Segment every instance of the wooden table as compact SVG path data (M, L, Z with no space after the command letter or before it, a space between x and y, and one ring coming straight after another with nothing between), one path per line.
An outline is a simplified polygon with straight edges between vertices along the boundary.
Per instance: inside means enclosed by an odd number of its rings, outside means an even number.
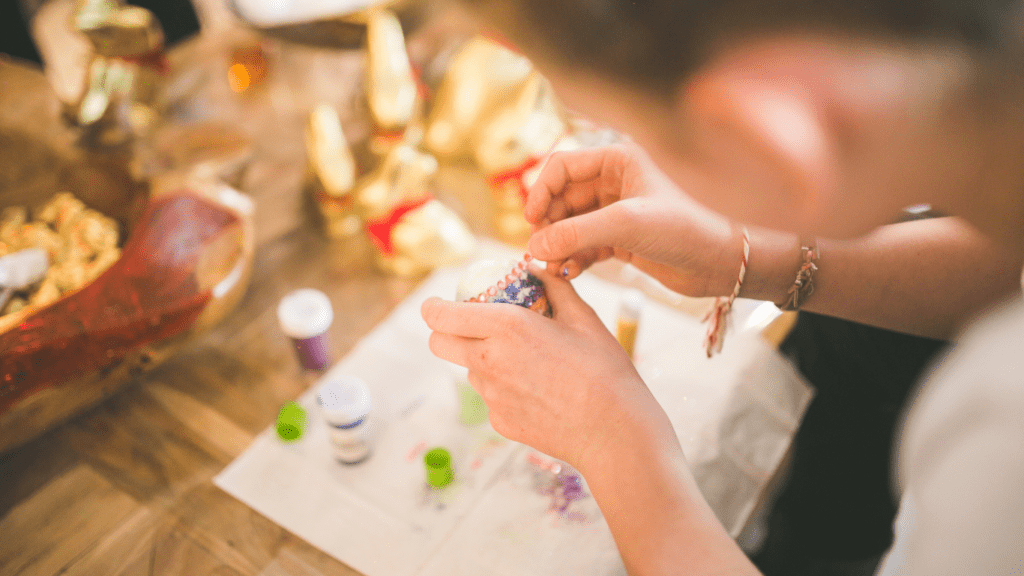
M288 340L278 329L275 310L279 298L292 289L309 286L326 292L335 306L335 320L329 335L333 358L340 358L416 286L417 281L386 276L374 269L366 241L335 242L324 238L304 187L306 167L302 141L303 111L310 106L295 89L308 80L294 66L313 52L291 47L276 60L281 70L252 94L232 95L223 76L211 75L206 110L247 128L256 142L255 157L240 186L256 200L257 249L252 284L240 307L215 329L102 404L49 431L28 444L0 456L0 576L181 574L191 576L347 575L357 573L263 517L214 486L210 480L274 420L281 404L298 396L313 381L301 373ZM223 69L229 43L246 40L244 34L219 37L221 51L197 41L173 57L204 63L211 70ZM485 195L482 178L457 169L443 174L469 194ZM356 76L334 78L343 92ZM344 94L323 96L341 104Z
M336 317L329 335L332 356L340 358L414 288L418 281L385 276L374 269L366 241L331 242L323 235L303 187L306 168L302 134L302 102L281 106L283 87L273 82L249 95L234 97L226 88L225 76L211 76L211 93L220 100L219 117L233 118L253 135L257 151L240 187L256 200L257 249L252 284L240 307L215 329L108 400L13 451L0 455L0 574L7 576L177 574L190 575L343 575L356 573L263 517L214 486L210 479L246 448L254 436L273 421L281 404L298 396L312 382L301 373L287 338L278 329L275 310L279 298L292 289L309 286L326 292L334 303ZM189 57L224 58L223 53L210 54L196 42ZM294 82L283 70L278 82Z

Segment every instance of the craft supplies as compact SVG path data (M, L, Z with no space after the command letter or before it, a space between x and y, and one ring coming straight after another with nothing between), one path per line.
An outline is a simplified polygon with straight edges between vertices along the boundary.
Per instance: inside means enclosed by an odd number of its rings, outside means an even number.
M459 419L465 424L471 426L488 422L488 408L479 393L471 386L468 380L468 371L461 367L456 367L455 374L455 383L458 405Z
M489 303L512 303L536 311L551 318L552 312L545 293L543 283L527 271L527 265L532 259L531 254L525 254L521 262L484 260L477 262L470 266L458 286L456 300Z
M329 427L330 441L335 459L344 464L358 464L371 455L371 447L368 420L371 409L371 396L367 384L361 379L351 376L344 376L328 380L318 388L317 401L325 420Z
M277 313L281 329L292 341L301 365L306 370L320 371L329 367L330 363L328 348L327 332L333 320L333 310L329 298L323 293L314 289L300 289L289 293L282 298L277 309Z
M294 441L300 439L304 432L307 420L307 415L306 411L302 406L295 402L288 402L281 407L276 423L275 428L280 439L287 441Z
M441 488L451 483L454 479L454 472L452 467L451 456L447 449L440 447L436 447L427 452L424 457L424 462L426 470L427 483L432 487L437 488Z
M616 329L617 340L631 358L633 357L639 320L645 299L643 293L635 289L629 289L623 293L621 297Z
M511 303L537 311L550 318L551 312L542 283L526 270L528 262L533 258L527 253L520 262L510 261L481 260L471 265L467 270L458 285L456 293L456 301L464 301L502 303ZM480 395L469 385L467 373L463 370L456 374L455 382L460 421L468 425L474 425L487 421L487 407Z

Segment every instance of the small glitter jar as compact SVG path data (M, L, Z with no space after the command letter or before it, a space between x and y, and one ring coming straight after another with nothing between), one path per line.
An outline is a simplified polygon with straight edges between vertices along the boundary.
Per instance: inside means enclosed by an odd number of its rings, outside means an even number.
M282 298L277 309L277 313L281 329L292 341L301 365L305 370L323 371L331 365L328 351L327 332L333 320L333 311L330 300L324 293L314 289L301 289L289 293Z
M441 488L451 483L454 479L454 471L452 466L451 455L447 449L441 447L437 447L428 451L424 456L424 463L426 472L427 482L431 487L437 488Z
M522 261L498 261L486 260L477 262L470 266L458 286L456 299L460 301L491 303L510 303L536 311L550 318L552 313L542 282L527 271L527 265L532 259L531 255L525 254Z
M483 399L469 383L467 370L460 366L454 366L454 375L460 422L468 426L474 426L488 421L488 409Z
M645 299L643 293L635 289L629 289L624 292L620 300L620 306L617 321L616 338L632 359L633 357L638 326Z
M367 423L371 408L371 398L369 388L363 380L349 375L325 381L318 389L317 402L329 427L330 441L335 459L344 464L357 464L368 458L371 452L369 428Z
M275 425L276 432L281 439L285 441L295 441L301 438L304 432L307 420L307 414L304 408L296 402L288 402L282 406L279 412L278 418Z

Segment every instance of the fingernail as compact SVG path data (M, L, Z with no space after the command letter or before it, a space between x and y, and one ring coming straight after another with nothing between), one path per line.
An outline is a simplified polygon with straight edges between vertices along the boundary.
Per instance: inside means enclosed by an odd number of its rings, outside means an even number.
M566 266L564 266L561 273L564 278L568 277L570 272L569 267L567 264Z

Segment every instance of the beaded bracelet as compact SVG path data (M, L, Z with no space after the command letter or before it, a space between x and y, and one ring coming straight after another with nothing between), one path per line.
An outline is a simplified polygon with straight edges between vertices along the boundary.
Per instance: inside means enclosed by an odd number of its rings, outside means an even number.
M704 346L709 359L715 353L721 352L727 325L728 316L731 311L732 306L741 289L745 277L750 247L748 228L742 227L743 239L743 254L736 284L733 291L728 297L723 296L715 298L715 303L703 318L702 322L710 321L704 341Z
M803 262L798 270L794 283L789 289L787 299L779 308L784 311L798 311L814 291L813 275L817 270L816 260L821 256L816 241L813 247L802 246L801 251Z

